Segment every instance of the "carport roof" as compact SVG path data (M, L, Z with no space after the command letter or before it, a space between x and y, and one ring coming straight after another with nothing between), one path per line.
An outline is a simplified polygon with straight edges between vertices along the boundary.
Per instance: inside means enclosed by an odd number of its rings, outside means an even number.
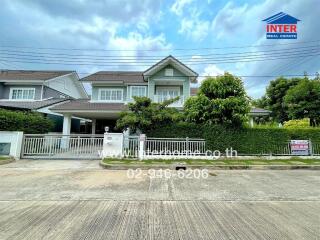
M74 100L70 100L67 102L50 108L50 110L58 112L67 111L77 111L75 110L84 111L121 111L127 109L126 105L122 103L111 103L97 102L93 102L87 99L78 99Z
M256 108L255 107L251 108L251 109L249 113L249 115L254 116L267 116L271 114L271 111L264 109L260 108Z

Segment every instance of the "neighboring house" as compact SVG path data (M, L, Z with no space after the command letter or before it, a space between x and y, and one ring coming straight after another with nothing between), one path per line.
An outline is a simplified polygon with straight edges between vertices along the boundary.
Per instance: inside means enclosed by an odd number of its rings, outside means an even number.
M249 123L251 127L253 127L255 123L255 118L260 117L266 117L270 116L271 112L271 111L264 109L260 108L252 107L250 112L249 115Z
M72 71L40 71L18 70L0 70L0 108L29 111L36 111L45 114L56 122L56 126L55 131L62 131L62 118L61 114L52 112L49 108L50 107L56 106L70 99L87 98L87 95L82 85L79 81L79 78L76 72Z
M70 120L72 116L84 118L92 120L92 133L104 133L104 126L109 126L114 127L116 118L118 120L120 112L127 109L127 104L133 100L133 96L145 96L150 98L155 102L161 102L165 100L179 96L179 100L171 105L173 107L182 108L185 101L190 95L190 84L196 82L198 74L172 56L168 56L156 64L152 66L145 71L141 72L133 71L104 71L93 74L83 78L79 81L90 83L92 87L92 95L90 100L86 99L75 99L59 105L52 107L51 110L64 115L64 134L70 134Z

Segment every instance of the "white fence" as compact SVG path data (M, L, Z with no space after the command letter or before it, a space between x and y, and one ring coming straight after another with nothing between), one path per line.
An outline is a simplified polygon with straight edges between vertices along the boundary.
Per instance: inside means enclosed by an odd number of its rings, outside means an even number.
M144 159L142 158L156 158L162 156L166 158L176 158L177 156L186 157L209 157L216 154L217 149L208 149L207 148L205 139L183 138L148 138L144 135L136 136L125 136L120 133L107 133L103 135L92 135L88 134L72 135L50 134L25 134L22 141L22 158L47 159L100 159L103 157L111 157L115 156L119 157ZM237 155L277 155L292 156L298 153L292 153L290 141L289 142L279 143L272 147L268 146L268 149L252 149L249 147L243 150L237 151ZM320 155L320 142L309 142L309 150L308 155ZM226 154L224 150L219 149L222 155Z
M200 155L204 155L207 149L206 148L206 143L204 139L181 138L147 138L145 142L145 155L187 155L196 153L196 154Z
M139 136L125 136L124 139L123 149L123 153L124 157L134 158L138 158L139 150Z
M52 135L48 134L25 134L23 139L22 156L24 158L40 158L75 159L73 158L97 159L99 158L99 154L103 149L103 141L104 135L91 135L85 134L81 135L66 135L56 134Z

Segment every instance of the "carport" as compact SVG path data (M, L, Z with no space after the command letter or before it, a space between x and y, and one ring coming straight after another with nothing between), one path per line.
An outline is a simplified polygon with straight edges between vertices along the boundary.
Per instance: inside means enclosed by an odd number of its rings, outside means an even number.
M109 103L94 101L87 99L77 99L75 100L71 100L65 103L56 106L50 109L51 111L62 114L64 118L63 123L63 135L69 135L71 130L71 117L77 117L89 119L93 122L92 123L91 134L102 133L104 132L104 126L114 126L115 122L119 117L120 112L124 111L128 107L123 103Z

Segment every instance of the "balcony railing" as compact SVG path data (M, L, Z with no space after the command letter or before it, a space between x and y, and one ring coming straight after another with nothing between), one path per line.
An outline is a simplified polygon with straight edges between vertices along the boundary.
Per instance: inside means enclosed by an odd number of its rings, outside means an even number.
M166 100L168 100L176 97L172 96L166 95L154 95L154 97L153 101L159 103L161 103L165 101ZM172 107L183 107L185 99L185 97L183 96L179 96L179 100L178 100L170 105Z

